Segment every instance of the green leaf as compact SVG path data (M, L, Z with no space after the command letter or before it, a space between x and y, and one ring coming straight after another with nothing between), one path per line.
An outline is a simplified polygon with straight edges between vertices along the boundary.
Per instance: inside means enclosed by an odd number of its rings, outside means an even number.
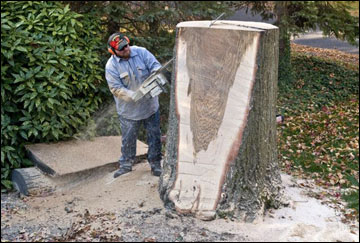
M26 167L34 166L34 164L31 160L27 159L23 159L22 162L22 164Z
M60 94L64 99L68 99L68 95L64 92L60 92Z
M9 64L13 67L15 66L15 63L13 59L9 59L11 60L7 60Z
M48 101L50 104L54 104L55 100L52 98L48 98Z
M1 184L7 188L5 189L9 189L7 190L11 189L12 185L12 182L9 180L3 180L2 178L1 183ZM3 193L3 188L2 191Z
M61 59L59 60L62 65L67 66L67 64L68 64L65 60Z
M5 146L4 148L6 152L11 151L15 151L15 148L14 148L10 146Z
M34 92L30 95L29 99L31 100L35 98L38 94L35 92Z
M12 112L10 113L16 112L15 108L12 106L8 105L4 107L4 110L8 112Z
M39 66L34 69L34 74L38 73L41 69L43 67Z
M35 103L34 100L32 100L28 103L30 104L28 107L28 111L31 112L33 110L34 104Z
M11 28L9 25L3 24L1 25L1 29L8 30L12 29Z
M83 28L83 26L81 22L77 21L76 20L76 24L82 28Z
M26 132L25 133L22 129L22 131L20 131L20 135L25 139L27 140L28 138Z
M37 129L33 128L31 129L33 134L34 134L35 138L38 134L38 133Z
M15 25L15 28L17 28L21 26L24 22L25 21L21 21Z
M41 101L38 97L35 102L35 106L38 107L40 105Z
M57 130L52 129L52 132L51 132L53 136L57 139L58 139L59 134Z
M23 52L27 53L29 51L27 49L21 46L17 46L15 49L20 51Z
M51 103L47 103L47 105L50 109L54 109L53 104Z
M64 14L68 12L70 9L69 8L69 4L67 4L64 9Z
M20 84L22 85L18 86L14 92L15 93L17 93L22 90L26 87L24 84Z

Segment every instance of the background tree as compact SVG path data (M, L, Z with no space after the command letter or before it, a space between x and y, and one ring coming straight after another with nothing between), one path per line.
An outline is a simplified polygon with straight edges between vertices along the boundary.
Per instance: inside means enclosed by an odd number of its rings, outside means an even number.
M278 26L280 30L279 49L279 84L289 84L293 80L292 75L292 69L290 59L290 37L307 31L320 29L325 36L333 36L339 39L348 41L350 44L359 45L356 41L359 37L359 16L354 16L351 14L357 3L357 10L359 2L355 1L241 1L237 2L231 2L231 6L235 9L240 9L245 8L255 14L259 14L265 19L276 18L274 25Z
M221 2L175 1L146 2L142 1L115 2L111 1L81 1L79 2L69 2L73 10L82 13L92 13L97 15L102 21L104 29L104 37L115 31L121 30L130 36L135 44L144 46L154 53L162 62L170 58L174 44L174 31L176 24L182 21L194 20L213 19L223 12L230 16L237 10L245 8L253 14L259 14L265 19L276 18L275 25L280 28L279 51L279 78L280 84L291 85L293 78L290 56L290 38L306 31L321 29L325 36L334 36L339 39L347 41L352 44L356 45L359 34L359 18L351 14L358 1L225 1Z
M70 4L71 9L79 13L96 15L102 21L103 31L103 37L105 45L109 35L114 32L120 31L128 35L133 44L146 47L149 50L158 58L160 62L164 62L172 57L175 37L175 28L178 23L183 21L200 20L205 20L213 19L223 12L230 11L228 4L224 4L220 2L184 1L105 1L71 1L66 3Z

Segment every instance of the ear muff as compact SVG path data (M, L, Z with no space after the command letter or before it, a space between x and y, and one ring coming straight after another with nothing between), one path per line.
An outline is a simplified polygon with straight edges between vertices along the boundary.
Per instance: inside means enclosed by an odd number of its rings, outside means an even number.
M116 55L115 51L116 47L114 48L110 43L114 41L117 38L123 39L122 38L126 40L129 45L130 43L130 41L128 37L118 32L117 32L113 34L109 37L108 44L108 52L113 55Z
M113 55L117 55L116 54L112 47L109 47L108 50L109 53Z
M126 40L128 43L129 45L130 43L130 41L128 37L127 36L123 36Z

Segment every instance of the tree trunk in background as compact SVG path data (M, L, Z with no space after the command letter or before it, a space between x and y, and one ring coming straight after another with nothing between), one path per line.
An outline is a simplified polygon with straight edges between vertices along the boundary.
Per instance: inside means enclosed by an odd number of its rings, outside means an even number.
M291 35L289 32L289 16L288 9L289 1L276 1L275 3L274 12L277 17L277 20L274 24L279 27L279 58L278 77L279 85L289 85L293 83L293 72L291 62L291 52L290 39Z
M275 109L276 108L278 53L278 28L272 25L260 23L233 21L217 21L209 28L210 21L194 21L178 23L175 51L175 57L171 89L169 124L164 162L164 171L160 179L159 192L166 207L176 209L177 213L193 214L197 217L206 220L212 219L217 215L227 215L248 221L254 220L268 206L278 206L280 201L281 180L277 160Z

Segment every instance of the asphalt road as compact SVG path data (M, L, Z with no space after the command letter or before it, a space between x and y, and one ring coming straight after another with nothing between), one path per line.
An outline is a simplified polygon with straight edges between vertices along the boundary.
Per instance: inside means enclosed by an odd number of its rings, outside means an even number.
M333 37L323 37L323 36L321 31L317 31L315 32L311 32L303 34L298 37L292 39L292 43L298 44L315 47L322 48L331 49L335 49L344 52L354 54L359 54L359 47L354 46L349 44L348 42L339 40Z
M292 43L303 45L315 47L319 48L334 49L348 53L355 54L359 54L359 47L354 46L344 41L339 40L333 37L324 37L321 31L315 31L302 34L298 37L292 38ZM232 16L225 19L229 20L248 21L259 22L263 22L272 24L276 21L273 19L264 21L260 15L252 15L249 10L247 14L245 10L239 10Z

